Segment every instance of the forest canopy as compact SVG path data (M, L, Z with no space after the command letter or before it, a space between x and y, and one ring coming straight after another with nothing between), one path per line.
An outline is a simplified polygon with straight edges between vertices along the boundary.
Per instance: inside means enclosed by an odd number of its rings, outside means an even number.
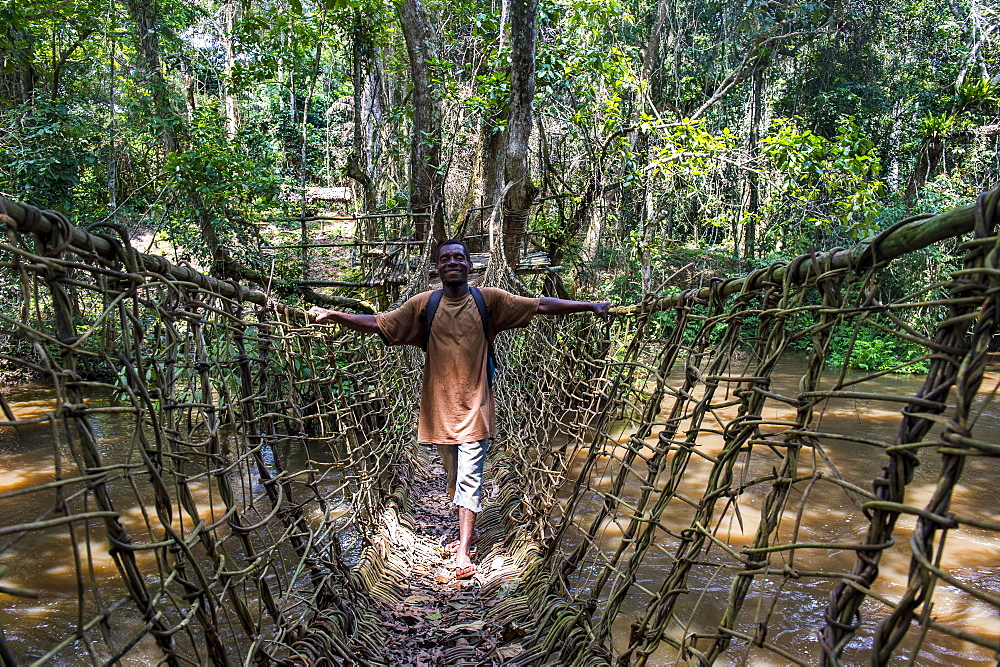
M365 216L355 231L358 242L462 236L484 251L493 230L495 249L513 266L526 251L541 250L563 273L550 272L539 289L565 295L581 285L622 302L671 287L687 267L742 271L806 251L853 244L909 214L964 204L995 182L1000 158L1000 11L982 0L876 2L600 0L427 1L301 0L26 0L0 8L0 191L4 196L67 213L80 224L119 223L132 235L144 233L169 241L179 259L190 259L221 277L285 284L304 275L301 249L274 249L268 229L300 229L305 244L316 207L301 195L309 187L350 189L349 211Z

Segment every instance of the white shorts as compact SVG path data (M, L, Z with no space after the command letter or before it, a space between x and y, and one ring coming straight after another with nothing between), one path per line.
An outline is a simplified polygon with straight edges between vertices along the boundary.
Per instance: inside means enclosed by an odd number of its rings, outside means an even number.
M481 490L485 459L489 444L489 438L479 441L475 441L458 445L452 444L437 445L437 450L441 457L447 476L447 487L449 495L457 506L465 507L477 513L481 511Z

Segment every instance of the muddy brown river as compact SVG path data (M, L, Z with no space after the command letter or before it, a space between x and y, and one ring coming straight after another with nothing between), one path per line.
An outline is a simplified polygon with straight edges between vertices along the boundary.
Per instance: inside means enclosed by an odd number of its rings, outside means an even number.
M7 645L20 665L42 660L49 664L68 665L104 663L109 657L104 646L94 646L92 655L79 641L54 655L48 653L72 638L75 628L92 620L98 614L98 603L91 591L99 591L100 604L113 613L113 622L101 629L116 647L124 646L143 626L142 618L128 598L114 560L110 557L104 524L98 520L74 522L73 533L64 525L20 535L0 535L0 584L37 593L37 598L0 594L0 622ZM61 424L46 422L15 427L0 427L0 528L61 516L54 508L54 492L40 487L58 478L69 479L80 473L69 447L54 447ZM163 530L149 527L157 525L152 492L144 475L135 476L135 487L123 476L113 477L107 486L121 522L138 543L156 543ZM136 449L134 419L127 415L94 413L89 416L105 467L141 465ZM55 402L51 388L25 386L3 389L5 397L17 420L30 420L52 412ZM208 524L224 519L225 509L216 484L203 477L187 480L198 518ZM330 471L331 456L321 448L307 453L296 443L285 452L287 467L292 470L313 469ZM245 466L234 468L230 476L238 503L245 508L246 498L264 496L258 476ZM162 654L148 634L120 662L126 665L157 664ZM154 591L158 587L158 569L153 550L136 551L136 562ZM331 498L326 508L326 520L346 526L346 505ZM190 534L196 523L189 514L175 509L172 528L182 535ZM92 497L88 506L73 494L81 485L67 485L66 500L75 513L95 510ZM109 393L90 392L86 400L88 407L99 408L117 405ZM356 537L349 528L339 531L347 558L355 551ZM242 663L247 646L227 645L233 663ZM338 487L334 474L318 480L317 487L329 493ZM266 626L267 614L261 612L260 601L250 597L250 607ZM247 518L265 519L267 503L260 504L266 509L255 515L251 509ZM315 526L324 520L317 509L309 519ZM83 589L85 604L80 610L78 591Z
M771 578L755 581L743 605L740 618L767 617L767 640L808 664L817 663L821 653L817 638L837 577ZM778 542L851 544L864 541L869 522L859 507L864 498L853 499L833 484L802 485L791 496L778 533ZM715 564L733 565L717 547L709 546L689 576L686 596L682 596L667 634L678 640L695 632L712 635L727 603L732 575ZM964 525L947 533L940 566L963 583L996 596L1000 594L1000 534ZM898 430L900 402L849 400L829 401L818 413L817 431L891 443ZM651 598L673 566L677 541L664 537L645 553L635 586L614 619L612 636L619 649L627 647L631 623L645 614ZM968 456L962 478L952 497L951 512L994 522L1000 520L1000 460ZM932 619L956 629L995 641L1000 635L1000 610L939 580L934 592ZM601 456L590 476L590 491L577 509L573 521L581 529L570 529L560 548L568 554L579 542L605 500L599 493L609 491L625 448L612 443L626 443L635 430L627 426L611 430L609 456ZM836 472L843 478L868 491L888 458L882 449L843 440L820 439L827 461L817 460L816 469ZM760 519L761 506L769 485L751 486L737 498L738 511L722 511L725 501L716 506L714 537L737 551L752 544ZM912 514L903 514L896 523L895 546L884 553L873 593L897 601L906 588L911 556L909 540L917 521ZM961 665L996 664L996 657L989 649L930 629L913 664ZM778 553L771 566L826 573L851 572L856 552L846 549L799 549ZM869 664L874 635L888 607L870 598L861 607L861 625L842 657L846 664ZM1000 409L994 396L1000 376L993 371L984 378L977 407L976 438L993 443L1000 441ZM907 491L905 503L922 509L936 490L941 457L933 447L920 451L921 462ZM703 423L696 450L706 457L716 457L723 448L722 426L737 416L736 406L718 410ZM759 665L792 664L771 651L736 641L716 663ZM702 456L692 456L676 492L698 502L706 487L713 464ZM866 381L855 390L867 393L913 395L922 385L923 377L892 375ZM780 457L757 445L749 462L744 455L734 468L738 482L763 477L780 465ZM806 368L803 358L788 357L773 372L771 392L793 397ZM613 556L620 545L630 511L623 510L600 526L598 547L605 557ZM603 569L605 558L592 556L574 575L571 590L585 600ZM693 509L673 500L661 518L661 526L677 534L690 528ZM769 401L761 417L779 424L795 421L795 411L783 403ZM662 644L648 664L677 664L677 650ZM910 657L917 632L912 628L895 655ZM799 474L811 470L816 453L806 449L800 454ZM624 505L638 501L638 484L628 483L621 495ZM567 476L571 481L580 475L583 454ZM641 454L650 456L657 439L653 436ZM833 371L823 378L825 387L837 381ZM769 431L776 434L786 426L776 424ZM610 584L602 590L602 600L609 596ZM633 467L644 472L641 457ZM670 398L664 401L664 413L670 409ZM796 539L790 535L798 520ZM678 428L682 438L688 423Z

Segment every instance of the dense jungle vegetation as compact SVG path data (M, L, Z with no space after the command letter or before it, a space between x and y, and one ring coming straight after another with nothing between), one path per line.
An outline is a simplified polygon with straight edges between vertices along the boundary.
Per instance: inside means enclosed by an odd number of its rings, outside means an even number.
M1000 10L984 0L821 1L607 0L401 0L26 0L0 8L0 191L4 196L65 212L80 224L110 222L170 243L178 259L190 259L218 276L277 285L286 298L329 299L293 281L307 275L298 242L316 241L315 206L300 195L308 187L350 187L350 211L367 215L351 233L374 249L387 239L464 236L484 250L492 228L498 250L513 265L526 250L543 250L563 270L537 286L553 294L587 293L629 303L711 272L730 275L804 252L851 244L916 211L937 211L970 202L996 180L1000 158ZM952 258L941 248L902 261L885 280L888 290L946 271ZM372 278L375 264L354 261L335 276L367 300L388 304L393 286Z

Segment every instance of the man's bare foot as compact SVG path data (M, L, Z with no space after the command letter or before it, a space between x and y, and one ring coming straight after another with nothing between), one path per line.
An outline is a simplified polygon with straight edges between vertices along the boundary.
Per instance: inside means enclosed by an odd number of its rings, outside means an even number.
M459 543L457 547L455 556L456 578L471 578L475 573L475 567L472 563L470 546L472 541L472 537L475 531L474 527L476 515L471 509L460 506L458 510L459 526Z
M456 578L462 579L471 577L476 572L476 567L472 561L471 555L469 551L456 553L454 564L456 574ZM470 572L465 576L461 576L459 575L464 572Z
M470 579L477 573L477 565L470 563L467 565L456 567L455 574L455 578L459 580Z

